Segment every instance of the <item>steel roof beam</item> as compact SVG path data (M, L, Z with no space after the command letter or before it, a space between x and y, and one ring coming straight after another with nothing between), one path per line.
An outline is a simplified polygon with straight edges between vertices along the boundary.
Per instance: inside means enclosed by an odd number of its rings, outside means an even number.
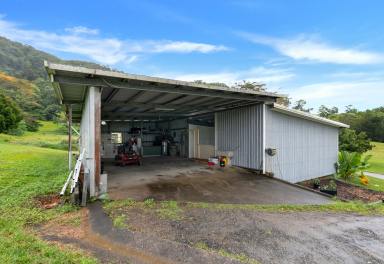
M179 94L186 95L205 96L212 97L233 99L259 101L264 101L275 102L276 98L274 97L258 95L248 93L244 93L232 91L218 90L212 90L200 88L195 88L179 86L178 87L170 85L170 87L165 87L150 85L132 85L127 82L117 82L111 80L107 82L102 79L98 78L87 78L64 76L60 76L55 76L55 81L60 83L64 83L82 85L95 86L116 88L149 91L161 92Z

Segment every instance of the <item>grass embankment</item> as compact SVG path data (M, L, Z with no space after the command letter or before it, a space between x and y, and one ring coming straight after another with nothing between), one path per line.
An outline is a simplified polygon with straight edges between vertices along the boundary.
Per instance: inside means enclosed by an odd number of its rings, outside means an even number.
M376 142L372 142L372 143L374 146L372 150L366 153L369 155L372 155L372 158L369 160L370 166L367 170L367 171L375 173L384 174L384 143Z
M10 135L4 134L0 134L0 142L6 143L27 145L55 149L66 150L68 147L68 137L66 134L66 128L62 125L47 121L39 121L41 125L38 132L26 132L21 136ZM73 147L76 148L75 140L77 139L73 139Z
M0 134L0 255L0 263L92 263L96 261L78 252L46 243L35 235L30 227L58 217L66 212L77 209L69 205L62 205L50 210L45 210L38 207L35 202L34 197L58 191L62 185L67 175L67 153L64 151L32 146L35 139L55 143L65 135L51 132L60 128L57 125L46 123L42 126L43 132L29 133L19 137Z

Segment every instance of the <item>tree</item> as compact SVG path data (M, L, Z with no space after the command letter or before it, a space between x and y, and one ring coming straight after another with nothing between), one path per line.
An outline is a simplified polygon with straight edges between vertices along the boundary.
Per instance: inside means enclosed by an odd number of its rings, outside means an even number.
M19 109L15 103L13 102L11 98L7 97L1 93L0 94L0 133L6 133L10 130L16 128L18 124L22 119L22 116Z
M329 108L323 105L321 105L318 110L319 114L320 117L329 118L330 116L338 113L338 108L336 107Z
M348 113L358 113L358 110L351 105L347 105L346 108L345 112Z
M347 151L352 152L363 153L367 151L372 149L373 146L371 145L370 140L365 132L363 132L357 133L354 129L345 128L340 131L339 138L339 149L342 151Z
M313 108L305 108L306 102L305 100L301 99L297 101L296 101L293 107L292 108L296 110L299 110L305 112L309 112L313 110Z
M358 114L359 118L359 121L355 126L356 131L365 131L368 137L375 141L377 141L384 142L384 112L381 107L376 109L368 110L367 110Z
M40 118L44 119L45 120L55 120L57 119L59 114L62 110L58 102L53 89L52 84L48 81L40 78L36 80L35 79L34 83L38 88L38 93L37 91L38 98L38 102L41 106L40 114Z
M236 83L235 84L233 87L233 88L244 89L242 90L259 91L266 91L266 85L262 83L247 81L243 80L242 82Z
M281 98L277 98L276 103L288 107L290 106L291 102L289 97L279 97Z

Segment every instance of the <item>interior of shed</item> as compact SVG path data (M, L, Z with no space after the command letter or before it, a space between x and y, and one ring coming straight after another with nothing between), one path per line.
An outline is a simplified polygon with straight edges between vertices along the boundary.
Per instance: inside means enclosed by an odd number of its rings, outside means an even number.
M215 154L215 147L214 112L199 113L200 109L209 105L207 98L200 96L194 97L176 94L121 89L105 88L102 93L101 104L101 149L102 173L108 174L108 188L121 184L130 185L151 179L167 166L168 174L173 175L169 170L191 169L196 162L202 162Z

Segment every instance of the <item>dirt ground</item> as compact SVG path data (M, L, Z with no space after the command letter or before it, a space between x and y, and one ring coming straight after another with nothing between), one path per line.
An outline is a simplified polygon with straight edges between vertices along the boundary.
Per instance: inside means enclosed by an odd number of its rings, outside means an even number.
M120 208L116 213L124 218L124 226L118 228L113 226L111 218L107 216L99 203L94 203L89 208L89 212L82 214L83 223L80 227L69 226L65 228L61 227L64 223L48 225L40 229L43 238L62 244L75 245L96 256L103 263L257 263L334 263L384 263L384 230L383 226L384 218L376 216L362 216L347 214L312 212L271 213L237 209L220 210L207 208L189 208L181 206L181 218L175 219L160 218L156 210L146 210L134 207ZM199 244L204 245L204 249L196 248ZM243 256L237 261L233 256ZM224 256L221 252L228 252Z

